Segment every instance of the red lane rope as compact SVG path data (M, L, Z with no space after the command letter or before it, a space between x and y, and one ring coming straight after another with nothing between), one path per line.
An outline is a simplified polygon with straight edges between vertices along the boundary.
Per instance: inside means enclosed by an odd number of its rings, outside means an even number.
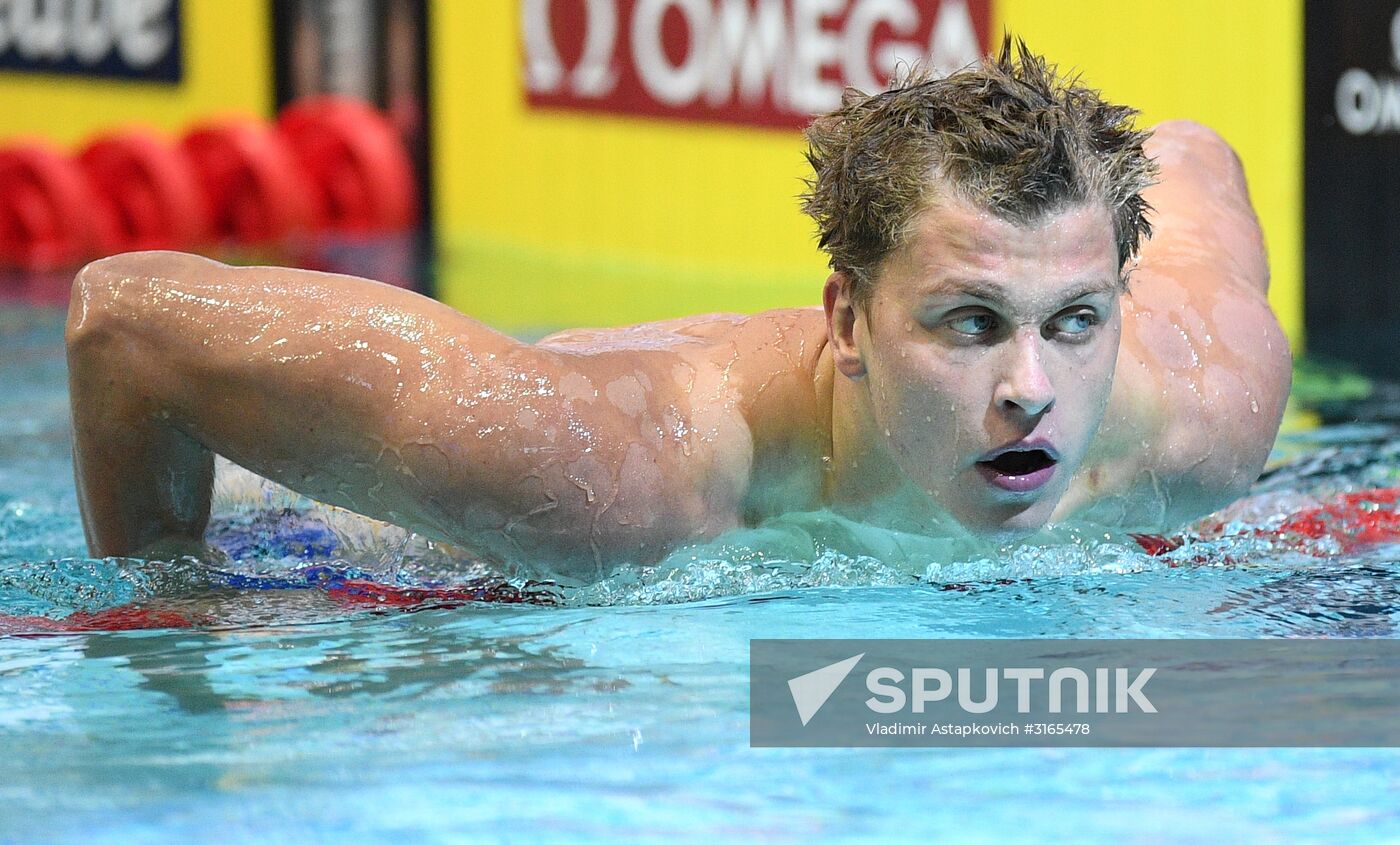
M1365 547L1400 541L1400 488L1379 488L1338 495L1324 504L1304 509L1290 515L1276 528L1251 530L1240 536L1262 537L1276 540L1280 546L1322 557L1336 552L1349 553ZM1175 550L1190 542L1190 538L1178 535L1170 537L1135 533L1133 537L1149 555L1159 556ZM1225 538L1225 525L1217 523L1206 526L1200 533L1201 539ZM1331 539L1337 546L1328 549L1315 541Z

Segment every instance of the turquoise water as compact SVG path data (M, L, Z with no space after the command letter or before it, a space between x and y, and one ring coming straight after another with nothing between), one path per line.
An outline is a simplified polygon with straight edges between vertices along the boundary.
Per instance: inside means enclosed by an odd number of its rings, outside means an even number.
M472 583L486 572L418 538L311 504L227 466L220 469L214 531L232 558L216 572L189 564L87 560L72 487L59 311L9 309L0 320L0 614L53 618L140 602L201 620L196 628L0 637L0 842L333 841L727 841L888 840L1134 842L1400 842L1400 752L1389 749L1081 749L785 750L748 747L748 641L756 637L1152 637L1397 636L1400 624L1400 545L1382 545L1354 554L1242 536L1204 540L1155 558L1122 537L1065 536L1055 543L989 555L931 557L887 537L900 560L816 550L822 537L845 530L801 519L678 555L666 566L613 577L597 587L544 589L555 606L427 601L407 612L374 602L345 602L326 589L227 589L228 577L285 578L327 565L404 587ZM1271 468L1228 536L1336 491L1400 485L1400 434L1387 423L1326 428L1281 441ZM808 559L781 555L806 544L815 550Z

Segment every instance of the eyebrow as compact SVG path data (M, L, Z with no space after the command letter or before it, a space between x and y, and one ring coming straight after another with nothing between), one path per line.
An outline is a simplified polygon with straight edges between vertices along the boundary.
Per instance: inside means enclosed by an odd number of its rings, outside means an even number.
M945 281L927 291L925 296L970 296L986 300L1001 305L1008 303L1008 288L995 282L984 280L966 280L954 279ZM1117 281L1095 280L1082 282L1069 289L1060 300L1061 305L1067 304L1090 295L1111 293L1119 287Z

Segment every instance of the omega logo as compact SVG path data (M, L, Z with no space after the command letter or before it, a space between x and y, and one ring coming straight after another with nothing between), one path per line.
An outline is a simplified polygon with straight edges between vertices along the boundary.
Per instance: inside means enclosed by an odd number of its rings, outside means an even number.
M697 106L719 109L766 104L782 112L810 115L837 107L845 84L869 91L880 90L901 61L925 60L946 71L977 62L982 53L968 0L625 0L522 0L520 10L526 87L532 94L600 101L632 92L666 109L682 109ZM556 33L550 15L554 4L569 7L583 31L576 62L563 59L559 35L578 40L579 32ZM630 83L640 90L623 92Z
M1400 131L1400 78L1393 76L1378 77L1361 68L1351 68L1344 72L1338 80L1335 93L1335 109L1338 122L1346 132L1353 135L1384 134ZM1400 70L1400 8L1391 16L1390 31L1391 63L1395 69Z

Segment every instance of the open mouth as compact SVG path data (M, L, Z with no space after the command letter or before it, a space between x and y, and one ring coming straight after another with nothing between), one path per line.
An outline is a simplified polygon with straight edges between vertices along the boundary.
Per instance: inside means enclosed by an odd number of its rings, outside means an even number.
M1056 461L1043 449L1006 451L991 461L983 462L998 472L1007 475L1016 476L1027 475L1053 465Z
M1053 474L1057 461L1053 455L1044 449L1007 450L989 460L979 461L976 466L988 480L997 487L1015 492L1026 492L1037 489L1046 483Z

